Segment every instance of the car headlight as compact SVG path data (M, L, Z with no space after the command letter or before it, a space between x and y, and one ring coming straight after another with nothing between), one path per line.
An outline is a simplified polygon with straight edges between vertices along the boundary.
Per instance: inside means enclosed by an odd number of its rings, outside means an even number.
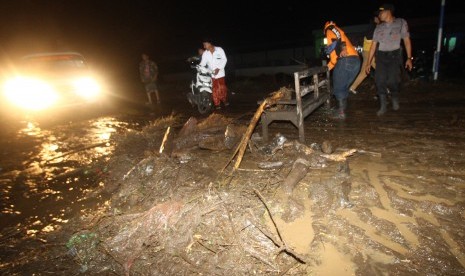
M49 107L55 103L58 99L58 96L51 86L44 82L40 80L28 78L21 77L17 77L6 82L4 86L4 92L6 97L10 102L19 107L32 110L41 110Z
M92 99L96 98L99 94L101 89L99 84L95 79L88 77L84 77L86 78L82 78L76 79L73 83L73 85L77 94L87 99Z

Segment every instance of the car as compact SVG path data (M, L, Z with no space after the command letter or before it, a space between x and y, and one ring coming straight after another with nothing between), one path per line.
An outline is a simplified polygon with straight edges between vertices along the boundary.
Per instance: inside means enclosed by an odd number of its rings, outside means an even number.
M13 74L4 81L3 92L9 107L16 109L31 111L41 111L80 105L87 105L102 101L102 84L97 77L93 75L84 56L77 52L48 52L46 53L38 53L27 55L22 57L19 65Z

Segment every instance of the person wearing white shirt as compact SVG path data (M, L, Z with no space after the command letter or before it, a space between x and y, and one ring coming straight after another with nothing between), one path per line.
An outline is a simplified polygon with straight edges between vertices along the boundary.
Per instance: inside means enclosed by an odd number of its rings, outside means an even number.
M225 81L225 67L227 63L227 58L224 50L220 47L213 45L211 39L203 39L203 46L206 51L202 54L202 58L200 64L202 66L207 66L213 72L212 79L213 88L212 90L213 102L216 109L220 109L222 102L224 106L228 106L229 104L227 100L227 87Z

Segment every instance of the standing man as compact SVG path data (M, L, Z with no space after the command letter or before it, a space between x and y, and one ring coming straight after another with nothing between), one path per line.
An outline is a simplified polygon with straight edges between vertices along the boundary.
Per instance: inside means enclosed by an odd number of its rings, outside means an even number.
M347 98L349 94L349 86L354 80L360 69L360 58L355 48L345 34L343 30L338 27L333 21L327 21L324 27L324 33L326 37L328 46L326 48L326 54L330 56L330 60L328 64L329 71L330 70L334 69L333 74L333 88L334 94L338 102L338 108L335 115L332 117L335 119L344 120L346 117L345 111L347 106Z
M142 60L139 65L139 72L142 83L144 83L149 102L147 102L151 105L153 104L152 97L153 92L156 96L157 104L160 104L160 100L157 83L158 75L158 67L156 63L151 60L148 55L144 53L142 56Z
M379 117L387 112L387 90L391 92L393 110L397 110L400 108L399 103L399 96L402 68L402 51L400 43L401 38L403 40L407 56L405 66L408 70L412 70L412 52L408 26L406 20L394 17L394 6L391 4L383 4L379 9L379 18L381 22L376 28L374 32L372 45L370 49L369 59L365 69L368 75L371 69L371 64L376 52L376 71L375 80L380 102L380 108L377 113Z
M227 63L227 59L226 55L224 51L221 47L214 46L211 39L203 39L203 46L205 50L202 56L200 64L202 66L206 66L213 71L212 81L213 87L212 95L214 104L216 109L220 109L222 103L226 106L230 105L227 100L227 87L225 81L225 67Z

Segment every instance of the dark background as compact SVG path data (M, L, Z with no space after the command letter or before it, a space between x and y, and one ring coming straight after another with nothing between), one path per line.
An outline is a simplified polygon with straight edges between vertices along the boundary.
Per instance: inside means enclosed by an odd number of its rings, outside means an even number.
M311 44L312 30L321 28L327 20L334 20L339 26L368 23L371 15L384 1L303 1L289 0L272 3L268 1L188 1L96 0L92 1L14 0L1 0L0 45L1 65L4 69L20 56L29 53L43 51L71 50L82 52L94 66L101 67L118 76L137 77L137 66L142 52L148 52L153 59L161 64L176 58L183 59L196 53L196 49L201 46L201 39L206 36L210 37L229 54L254 49L264 49L284 43L302 42ZM396 7L396 16L408 19L429 16L439 16L441 0L417 1L391 1ZM463 12L462 1L446 0L446 15L453 12ZM169 65L160 66L161 73L170 71Z

